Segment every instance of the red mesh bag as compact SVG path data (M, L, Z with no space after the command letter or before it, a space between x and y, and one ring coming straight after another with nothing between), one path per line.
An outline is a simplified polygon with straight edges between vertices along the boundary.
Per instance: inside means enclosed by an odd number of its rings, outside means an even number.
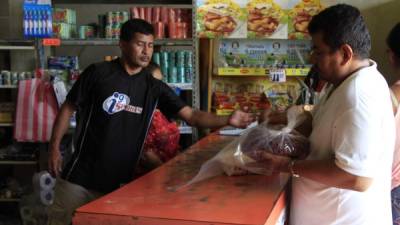
M145 141L144 148L144 153L148 151L154 152L159 158L163 163L174 157L178 152L180 147L179 144L180 133L178 128L175 122L171 122L157 109L155 113L154 112L152 123Z
M180 133L178 128L175 122L171 122L158 110L156 110L153 116L152 122L145 141L141 158L138 166L135 171L136 176L141 175L169 160L178 154L180 149L179 143Z

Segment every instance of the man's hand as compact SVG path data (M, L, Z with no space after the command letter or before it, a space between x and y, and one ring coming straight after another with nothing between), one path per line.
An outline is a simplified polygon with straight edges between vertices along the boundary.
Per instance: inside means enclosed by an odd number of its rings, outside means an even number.
M49 172L53 177L57 177L60 173L62 169L62 159L59 147L58 146L56 147L52 146L54 147L50 147L49 153L48 164L48 168Z
M245 128L251 123L255 121L255 118L253 114L244 112L240 110L235 110L231 116L230 116L228 121L229 125L240 128Z

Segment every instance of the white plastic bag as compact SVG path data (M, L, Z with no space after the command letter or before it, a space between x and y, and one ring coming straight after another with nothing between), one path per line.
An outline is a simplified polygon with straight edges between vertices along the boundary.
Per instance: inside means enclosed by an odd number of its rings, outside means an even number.
M271 125L266 121L259 125L249 130L239 138L235 140L222 149L218 154L211 159L205 162L201 167L197 175L186 184L189 185L216 176L226 174L230 176L233 175L243 174L243 170L255 174L270 175L273 171L266 166L260 167L249 166L250 163L262 160L258 158L260 151L267 151L275 154L302 159L308 155L309 151L309 143L307 138L294 129L303 122L305 118L303 111L299 106L292 106L287 112L288 125Z

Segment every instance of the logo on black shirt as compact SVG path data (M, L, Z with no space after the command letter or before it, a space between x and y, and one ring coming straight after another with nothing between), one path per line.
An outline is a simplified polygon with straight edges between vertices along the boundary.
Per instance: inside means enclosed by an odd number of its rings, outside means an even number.
M142 107L135 106L129 105L130 101L130 98L126 95L121 93L115 92L114 92L112 96L108 97L103 103L103 110L110 114L110 115L124 110L134 113L141 114L142 112Z

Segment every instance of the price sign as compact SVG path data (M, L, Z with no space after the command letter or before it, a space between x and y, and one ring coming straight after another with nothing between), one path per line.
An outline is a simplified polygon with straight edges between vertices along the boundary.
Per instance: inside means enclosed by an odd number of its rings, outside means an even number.
M270 81L275 82L286 82L286 76L285 69L270 69L269 71Z
M43 45L46 46L60 46L61 42L61 40L57 38L44 38L43 41Z

